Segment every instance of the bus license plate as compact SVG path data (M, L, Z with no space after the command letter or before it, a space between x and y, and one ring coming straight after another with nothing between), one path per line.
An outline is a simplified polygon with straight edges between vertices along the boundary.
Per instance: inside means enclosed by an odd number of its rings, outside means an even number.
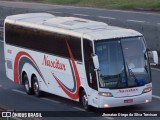
M132 103L133 101L133 99L128 99L123 101L125 102L123 103Z

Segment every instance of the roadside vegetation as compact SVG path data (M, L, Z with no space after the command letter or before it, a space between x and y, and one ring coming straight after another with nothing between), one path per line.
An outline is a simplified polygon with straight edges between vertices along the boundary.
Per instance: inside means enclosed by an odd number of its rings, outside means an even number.
M38 2L51 3L55 4L72 5L82 6L97 7L108 8L125 9L139 9L156 10L160 10L160 0L14 0L17 1L31 1Z
M0 117L0 120L5 120L5 119Z

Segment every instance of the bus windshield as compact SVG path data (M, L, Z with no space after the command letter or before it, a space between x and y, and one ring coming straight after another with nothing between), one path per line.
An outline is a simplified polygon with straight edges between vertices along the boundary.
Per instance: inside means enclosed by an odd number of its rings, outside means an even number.
M104 40L96 41L95 44L95 51L98 56L99 60L100 68L98 72L99 77L99 83L100 87L104 88L115 89L123 88L136 87L144 85L150 82L151 82L150 76L150 72L148 58L145 45L143 39L143 37L134 37L132 38L125 38L113 40Z

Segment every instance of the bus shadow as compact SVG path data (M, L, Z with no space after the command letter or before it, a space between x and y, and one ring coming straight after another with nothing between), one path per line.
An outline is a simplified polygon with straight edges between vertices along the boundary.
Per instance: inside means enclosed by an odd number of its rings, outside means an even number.
M63 104L70 106L71 105L72 106L81 107L81 104L80 103L66 98L56 95L44 92L43 95L44 98L47 98L52 100L61 102Z

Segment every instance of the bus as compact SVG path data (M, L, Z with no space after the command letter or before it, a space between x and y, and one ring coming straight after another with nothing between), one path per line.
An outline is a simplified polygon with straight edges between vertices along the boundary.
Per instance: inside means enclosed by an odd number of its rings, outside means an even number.
M108 108L122 106L126 106L151 102L152 98L152 85L150 63L150 57L152 57L154 65L158 63L157 51L148 51L145 40L142 34L134 30L111 26L105 23L80 18L55 16L48 13L28 13L26 14L19 14L6 17L4 24L4 44L5 60L6 76L16 84L24 85L26 93L30 95L33 94L39 97L44 92L50 93L59 96L75 101L81 102L84 109L88 110L93 107L98 108Z

